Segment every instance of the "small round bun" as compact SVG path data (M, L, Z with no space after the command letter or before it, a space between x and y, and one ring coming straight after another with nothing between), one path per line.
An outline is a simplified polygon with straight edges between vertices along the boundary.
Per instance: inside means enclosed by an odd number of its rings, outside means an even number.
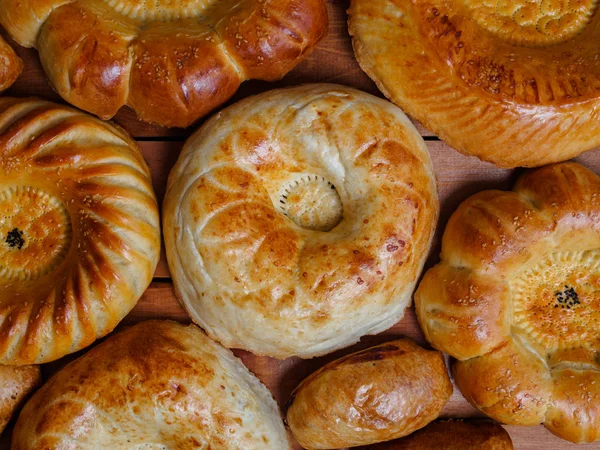
M12 450L77 448L196 449L224 448L234 450L263 449L290 450L290 444L276 403L267 389L231 352L211 340L194 325L186 326L167 321L148 321L116 334L58 372L34 395L21 412L13 433Z
M163 217L167 258L178 297L194 321L225 346L281 358L296 356L308 358L349 346L367 334L376 334L394 325L404 314L428 252L439 210L435 180L430 157L423 140L404 114L390 102L338 85L307 85L299 87L272 91L245 100L218 114L189 139L169 177Z
M0 35L0 93L9 88L16 80L20 74L23 68L23 61L16 55L14 51Z
M3 0L0 10L0 22L19 44L37 48L44 70L54 88L65 100L78 107L106 119L113 117L122 106L129 105L142 120L168 127L186 127L227 101L235 93L242 82L249 79L272 81L280 79L300 62L326 34L328 22L325 0L21 0Z
M0 434L11 419L18 411L26 399L41 383L41 375L39 366L25 366L17 367L0 365Z
M152 280L160 252L160 232L157 202L152 186L149 170L136 144L123 130L73 109L43 101L0 98L0 364L19 365L49 362L81 349L110 332L135 305Z
M591 442L600 440L600 325L600 177L577 163L562 163L527 172L520 178L511 192L484 191L466 200L451 217L443 236L441 262L426 273L415 295L416 311L425 335L434 347L458 359L454 367L455 379L465 398L489 416L503 423L518 425L544 425L561 438L575 442Z
M403 437L423 427L438 417L453 391L443 356L440 352L425 350L408 339L390 342L355 353L328 364L304 380L293 393L288 405L287 423L301 446L307 449L333 449L372 444Z
M514 450L511 438L507 432L497 423L485 421L469 422L449 420L451 421L441 421L433 423L407 437L394 441L369 447L369 450ZM360 447L358 450L367 450Z
M566 160L600 145L600 60L598 46L600 39L600 11L596 0L559 1L537 0L435 0L427 1L405 0L352 0L349 12L349 27L356 56L363 70L375 81L386 96L455 149L503 167L537 166Z

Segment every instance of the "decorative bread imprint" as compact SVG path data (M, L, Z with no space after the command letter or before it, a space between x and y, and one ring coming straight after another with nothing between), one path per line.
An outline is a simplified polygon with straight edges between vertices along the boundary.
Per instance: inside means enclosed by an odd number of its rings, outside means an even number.
M23 67L23 62L15 53L13 49L8 45L4 39L0 35L0 93L9 88L14 83L21 72Z
M485 413L504 423L524 425L545 424L554 434L574 442L594 442L600 438L600 177L576 163L563 163L527 172L521 177L512 192L490 191L482 192L465 201L450 219L443 238L441 263L427 272L415 295L415 303L419 320L428 339L434 346L459 360L454 367L456 382L466 398Z
M504 167L535 166L568 159L600 144L600 49L597 44L600 39L600 15L597 1L587 0L492 1L482 0L425 1L352 0L350 11L350 27L356 55L362 67L389 98L458 150Z
M194 450L219 449L244 450L289 450L290 446L277 404L265 386L231 352L212 341L194 325L187 326L167 321L150 321L141 323L115 334L55 374L26 404L14 429L12 444L14 450L81 448L179 449Z
M71 0L5 0L0 11L0 22L18 43L25 46L37 48L44 69L52 85L64 99L76 106L106 119L113 117L122 106L130 105L142 120L165 126L185 128L229 99L245 79L258 79L271 81L280 79L305 57L326 33L328 18L324 0Z
M1 98L0 103L0 364L16 365L47 362L83 348L112 330L135 304L150 282L158 261L160 246L158 211L148 169L136 144L120 129L72 109L42 101Z
M598 0L464 0L464 4L477 24L486 30L513 43L525 45L552 45L574 37L585 29L590 23L598 5Z
M399 320L408 303L428 251L439 209L431 160L422 139L401 111L390 103L358 91L334 85L308 85L293 89L273 91L234 105L214 117L187 142L169 178L163 213L166 252L178 297L194 321L226 346L283 358L294 355L313 357L350 345L364 335L384 331Z

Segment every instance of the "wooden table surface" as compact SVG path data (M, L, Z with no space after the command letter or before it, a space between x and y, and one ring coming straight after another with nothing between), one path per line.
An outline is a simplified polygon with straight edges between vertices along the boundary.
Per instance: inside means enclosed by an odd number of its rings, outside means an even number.
M278 87L311 82L324 82L345 84L381 96L374 84L360 69L354 58L346 24L347 0L329 0L330 29L328 36L300 66L278 83L246 82L231 102L252 94ZM418 124L416 124L426 141L431 153L439 185L441 205L441 218L428 262L427 267L437 262L440 246L440 238L447 220L459 204L469 196L481 190L493 188L508 189L520 171L500 169L471 157L463 156L446 145ZM407 311L403 320L386 332L378 336L365 337L360 343L350 348L325 357L304 361L296 358L280 361L265 357L257 357L245 351L234 351L244 362L269 388L281 406L285 404L292 389L306 376L329 361L353 351L400 336L409 336L421 344L426 345L412 308ZM138 121L132 111L125 108L113 119L132 134L139 143L152 172L154 184L160 203L164 195L167 177L177 158L184 141L197 126L187 130L158 128ZM188 323L190 319L175 298L168 268L163 254L152 284L131 313L124 319L123 324L131 324L154 318L171 319ZM25 71L6 95L19 96L35 96L58 101L62 101L48 84L39 63L36 50L16 49L25 62ZM600 444L574 445L556 438L543 427L507 427L517 450L537 450L600 449ZM466 402L456 388L453 395L443 412L442 417L469 418L484 417ZM600 148L576 159L600 174ZM75 357L71 355L59 361L45 365L43 369L46 377ZM0 448L9 448L9 428L0 441Z

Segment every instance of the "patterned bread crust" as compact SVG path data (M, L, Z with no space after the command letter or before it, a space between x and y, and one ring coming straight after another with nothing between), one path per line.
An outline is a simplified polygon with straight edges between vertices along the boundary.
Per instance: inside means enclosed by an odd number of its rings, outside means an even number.
M302 382L292 394L287 413L287 422L294 435L304 449L330 449L372 444L406 436L423 427L438 417L454 390L441 352L425 350L407 338L390 342L355 353L328 364Z
M23 61L16 55L14 51L0 35L0 93L9 88L16 80L20 74L23 68Z
M335 85L308 85L300 87L273 91L243 101L218 114L189 139L169 178L163 213L166 251L177 295L193 320L224 345L280 358L292 356L310 357L325 354L358 341L362 335L378 333L394 325L402 316L427 256L439 211L437 192L430 156L420 135L402 112L390 103L359 91Z
M328 21L325 0L25 0L3 0L0 9L0 22L20 45L38 48L41 61L52 85L66 101L107 120L126 104L133 108L142 120L169 127L186 127L228 100L246 79L279 80L303 59L326 33Z
M167 321L152 321L142 323L114 335L57 373L39 390L25 406L14 428L12 450L45 450L97 448L176 449L289 450L290 446L277 404L267 389L233 354L210 339L194 325L186 326Z
M600 145L600 25L597 0L558 1L534 0L497 1L493 0L351 0L349 26L356 55L364 71L375 81L386 96L456 149L503 167L536 166L565 160Z
M426 273L415 295L416 310L425 335L434 347L458 359L454 367L456 381L464 396L474 405L493 418L507 424L532 425L543 423L556 435L574 442L592 442L600 439L600 245L600 177L577 163L563 163L526 172L517 182L512 192L484 191L466 200L451 217L443 237L441 263Z
M52 361L89 345L96 339L109 333L133 307L151 281L159 258L160 240L158 209L148 168L136 144L123 130L73 109L42 101L0 98L0 364L19 365Z
M0 365L0 434L2 432L10 420L15 415L31 392L41 384L41 375L39 366L25 366L17 367Z

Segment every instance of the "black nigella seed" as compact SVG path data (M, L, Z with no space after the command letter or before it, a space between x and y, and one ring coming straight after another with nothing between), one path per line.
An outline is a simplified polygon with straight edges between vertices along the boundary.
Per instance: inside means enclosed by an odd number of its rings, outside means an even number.
M9 232L7 236L5 241L11 248L15 248L22 249L23 245L24 245L25 241L23 237L24 233L17 228L15 228Z

